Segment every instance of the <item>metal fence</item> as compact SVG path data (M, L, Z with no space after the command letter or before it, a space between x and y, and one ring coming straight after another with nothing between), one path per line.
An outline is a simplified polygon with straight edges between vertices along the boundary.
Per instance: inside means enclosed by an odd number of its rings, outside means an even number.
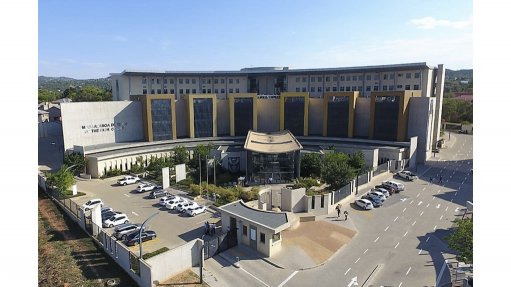
M219 235L207 241L204 241L204 259L207 259L219 253L224 251L237 245L237 237L236 230L231 230L227 232Z
M375 176L383 173L388 171L388 162L385 162L385 163L378 165L373 172L373 176Z
M359 186L365 184L369 182L369 177L368 173L364 173L364 174L358 176L356 182L357 186Z
M334 202L338 202L343 199L350 195L351 195L351 183L348 184L340 188L339 190L333 191Z

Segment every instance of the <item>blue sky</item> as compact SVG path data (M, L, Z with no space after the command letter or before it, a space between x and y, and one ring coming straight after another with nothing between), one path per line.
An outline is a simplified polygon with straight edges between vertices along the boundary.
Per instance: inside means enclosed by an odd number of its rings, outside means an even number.
M50 76L63 76L81 79L106 77L112 72L120 72L126 69L155 70L238 70L245 67L270 66L286 66L294 68L347 67L351 66L423 62L433 65L444 63L448 69L473 68L472 1L309 1L295 0L273 1L195 1L53 1L38 1L38 37L39 75Z

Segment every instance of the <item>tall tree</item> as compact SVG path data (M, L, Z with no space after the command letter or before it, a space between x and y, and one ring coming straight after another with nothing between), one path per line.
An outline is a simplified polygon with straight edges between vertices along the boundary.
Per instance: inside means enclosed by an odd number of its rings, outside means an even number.
M320 177L321 175L321 168L322 162L321 155L317 153L306 153L301 157L300 168L301 169L300 174L303 177Z
M349 158L346 154L336 152L327 154L323 162L322 171L322 177L325 182L330 185L331 189L337 189L349 183L356 175L355 170L348 164Z
M350 155L348 163L354 169L357 174L360 174L360 172L364 171L365 163L365 158L362 152L358 151Z
M173 150L173 154L174 162L176 165L181 164L186 164L188 161L188 153L185 147L180 145L177 145Z
M457 259L468 264L473 264L473 222L471 218L467 218L465 219L457 219L454 221L456 226L454 232L447 237L448 246L452 249L458 251Z
M74 178L72 173L65 164L58 171L54 173L48 172L45 174L46 176L47 185L51 187L55 187L61 194L64 194L74 183Z
M64 164L67 166L71 167L70 170L75 174L80 173L78 172L84 171L85 165L85 160L84 156L80 153L76 152L71 152L73 153L66 153L64 156Z
M54 101L58 99L60 95L58 92L48 90L39 88L41 89L38 90L38 101L39 103L44 102L50 102Z

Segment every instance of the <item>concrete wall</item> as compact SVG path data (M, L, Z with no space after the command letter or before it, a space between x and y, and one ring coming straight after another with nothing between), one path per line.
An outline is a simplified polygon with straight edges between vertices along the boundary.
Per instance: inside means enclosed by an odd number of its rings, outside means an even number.
M194 266L199 266L201 258L200 250L202 244L198 238L183 245L150 258L145 261L151 266L151 277L153 281L157 280L162 281L168 278Z
M309 101L309 115L308 119L309 123L308 129L309 127L309 135L321 136L323 131L323 99L321 98L310 98Z
M279 131L280 125L280 99L258 99L257 106L258 116L257 114L258 120L258 132L272 132Z
M424 163L427 158L428 158L427 153L431 151L432 146L434 145L433 138L433 130L435 107L436 99L429 97L414 97L410 99L409 105L408 134L408 138L417 136L417 163Z
M229 101L225 99L222 99L218 100L217 98L217 135L220 136L229 136L230 134L230 122L229 105Z
M179 138L186 138L188 135L188 115L187 110L188 108L186 100L182 99L180 99L175 102L176 106L176 137Z
M403 148L401 149L380 149L378 154L379 158L379 161L384 159L389 160L402 160L404 157L405 149Z
M371 99L369 98L358 97L357 99L355 111L354 137L368 138L369 134L369 128L371 105Z
M332 203L331 197L332 195L331 193L327 193L327 194L311 196L305 196L306 205L307 207L306 212L312 213L316 215L326 215L333 211L335 207ZM324 204L322 208L321 204L321 200L322 196L324 199ZM312 203L313 201L313 197L315 202L313 207Z
M293 189L281 188L281 210L289 212L302 212L306 210L306 198L305 200L306 188Z
M64 150L70 149L75 145L94 145L98 144L137 141L140 141L144 139L141 103L128 101L115 101L113 102L97 102L61 103L62 119L62 127L64 138Z

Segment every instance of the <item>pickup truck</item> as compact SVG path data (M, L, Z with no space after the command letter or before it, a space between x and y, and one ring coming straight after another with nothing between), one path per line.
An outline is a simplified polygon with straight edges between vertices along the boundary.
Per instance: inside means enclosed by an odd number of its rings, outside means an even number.
M152 183L146 182L140 182L142 183L138 185L136 189L139 193L150 191L151 191L159 187L159 186L156 185Z
M126 186L124 185L132 184L140 182L140 178L136 176L124 176L124 177L116 182L120 185Z

